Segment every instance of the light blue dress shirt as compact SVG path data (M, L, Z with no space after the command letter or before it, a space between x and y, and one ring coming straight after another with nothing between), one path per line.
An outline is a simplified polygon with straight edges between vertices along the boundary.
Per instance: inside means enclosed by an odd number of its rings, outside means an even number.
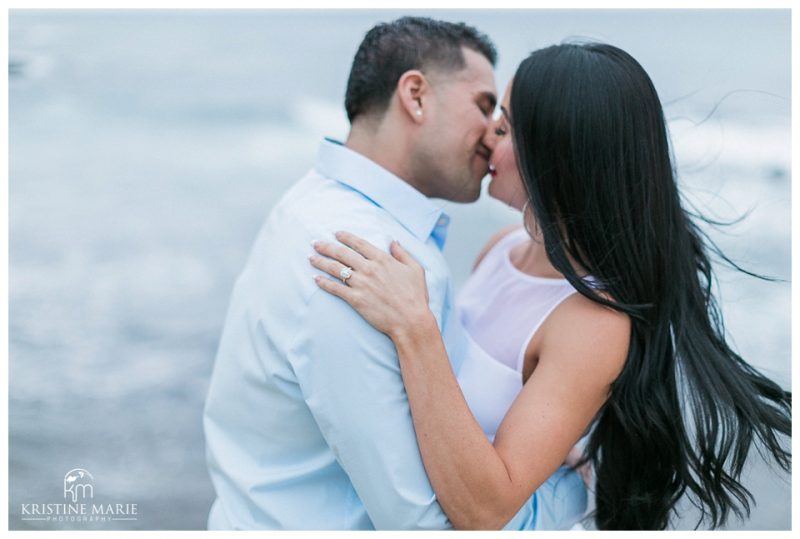
M308 264L312 240L333 240L336 230L349 230L386 250L395 238L425 267L431 310L436 315L455 373L466 353L479 353L465 336L454 310L452 282L442 252L449 219L435 203L369 159L327 138L321 145L317 165L282 197L261 229L244 268L235 285L213 371L203 417L209 473L217 493L208 521L209 529L447 529L453 527L439 505L423 467L393 341L369 325L359 314L343 301L319 289L311 277L319 272ZM536 500L535 495L510 522L507 529L529 529L535 526Z

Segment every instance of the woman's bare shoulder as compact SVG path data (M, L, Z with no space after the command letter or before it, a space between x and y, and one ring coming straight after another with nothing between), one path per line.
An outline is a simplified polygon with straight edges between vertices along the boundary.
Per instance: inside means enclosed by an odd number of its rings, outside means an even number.
M479 265L488 252L501 240L509 234L523 227L519 224L513 224L502 228L494 234L491 237L484 246L478 255L472 269L474 271Z
M579 293L575 293L563 301L548 318L546 331L543 335L539 361L551 357L567 368L573 367L580 372L590 373L611 383L618 376L624 366L628 354L631 332L631 321L630 316L589 299ZM610 299L608 295L603 296Z

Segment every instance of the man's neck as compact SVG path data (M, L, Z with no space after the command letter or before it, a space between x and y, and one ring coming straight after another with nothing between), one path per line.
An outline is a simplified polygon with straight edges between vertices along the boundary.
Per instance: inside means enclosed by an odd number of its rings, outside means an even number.
M388 137L378 129L372 130L354 127L349 133L344 146L366 157L425 195L430 196L413 180L410 170L410 148L399 143L398 139L403 137Z

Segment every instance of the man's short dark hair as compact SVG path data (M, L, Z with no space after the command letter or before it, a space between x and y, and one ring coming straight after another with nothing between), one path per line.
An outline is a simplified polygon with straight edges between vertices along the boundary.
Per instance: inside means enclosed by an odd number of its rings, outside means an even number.
M465 68L465 61L461 48L466 47L484 55L493 67L497 59L496 49L489 38L474 28L463 23L453 23L421 17L404 17L395 21L376 25L366 35L355 55L346 89L345 106L350 123L359 115L385 112L401 75L408 70L434 68L446 71L456 71Z

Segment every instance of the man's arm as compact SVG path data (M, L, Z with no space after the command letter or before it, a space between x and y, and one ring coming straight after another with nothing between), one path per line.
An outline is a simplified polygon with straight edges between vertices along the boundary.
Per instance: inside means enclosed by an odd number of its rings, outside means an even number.
M370 326L359 314L343 301L319 290L309 300L305 325L291 351L289 358L305 399L325 439L350 479L376 529L450 529L452 525L438 504L421 459L395 347L390 339Z

